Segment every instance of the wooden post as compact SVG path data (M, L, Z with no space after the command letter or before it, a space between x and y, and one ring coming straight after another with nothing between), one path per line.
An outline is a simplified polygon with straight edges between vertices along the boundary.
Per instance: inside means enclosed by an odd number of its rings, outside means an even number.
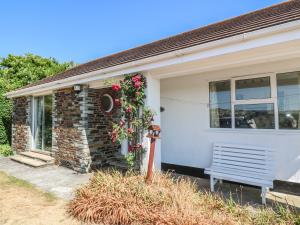
M146 183L148 183L148 184L152 182L153 170L154 155L155 151L155 147L156 139L159 139L160 129L161 128L157 125L153 125L148 128L148 133L147 137L150 138L151 138L150 150L148 164L148 168L146 178Z

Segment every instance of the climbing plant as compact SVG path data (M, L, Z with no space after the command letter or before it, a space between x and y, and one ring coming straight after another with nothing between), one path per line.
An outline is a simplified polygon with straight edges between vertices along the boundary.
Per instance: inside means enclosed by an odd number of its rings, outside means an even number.
M128 140L128 153L126 157L128 165L130 169L140 169L141 162L143 154L145 151L144 147L142 143L145 131L149 127L153 120L154 113L147 107L145 105L145 101L146 97L145 90L147 86L146 79L142 74L128 74L130 75L125 75L124 79L118 82L110 82L111 87L114 92L120 97L115 99L115 105L120 107L121 115L119 122L113 122L111 136L112 142L117 142L121 144L124 140Z

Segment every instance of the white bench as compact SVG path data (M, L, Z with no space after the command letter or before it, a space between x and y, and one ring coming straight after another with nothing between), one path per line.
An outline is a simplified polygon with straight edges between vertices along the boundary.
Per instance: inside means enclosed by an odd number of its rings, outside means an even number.
M262 203L266 205L266 194L269 188L273 188L273 182L274 178L273 171L273 164L272 153L271 149L263 147L233 144L215 143L213 147L213 156L212 163L211 167L205 169L205 173L210 175L210 183L211 191L214 192L214 186L218 180L221 182L225 180L257 186L261 187L262 191L261 198L262 196Z

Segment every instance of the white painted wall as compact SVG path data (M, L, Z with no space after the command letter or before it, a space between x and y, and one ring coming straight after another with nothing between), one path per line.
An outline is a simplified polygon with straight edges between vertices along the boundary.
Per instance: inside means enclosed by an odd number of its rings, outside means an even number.
M300 69L300 59L284 61L274 63L260 64L239 68L179 77L161 80L161 106L165 108L165 111L161 113L162 139L162 162L187 166L202 168L210 166L212 155L212 144L216 142L239 143L266 146L273 148L275 152L275 167L276 179L300 183L300 131L270 130L213 129L209 128L209 110L208 105L209 99L208 82L212 80L224 79L232 77L262 73L276 72L295 71Z

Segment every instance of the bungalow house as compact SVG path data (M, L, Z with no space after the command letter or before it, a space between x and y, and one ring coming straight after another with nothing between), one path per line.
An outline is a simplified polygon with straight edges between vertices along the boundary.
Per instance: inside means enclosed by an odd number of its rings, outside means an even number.
M51 155L60 164L81 172L108 164L115 164L121 155L126 153L126 143L121 146L112 144L108 132L111 119L118 118L118 110L115 110L113 94L104 81L108 79L120 79L126 74L141 72L148 80L146 104L156 112L154 123L162 126L161 138L156 145L155 165L157 169L174 169L182 172L203 174L203 170L211 165L214 142L220 142L250 145L266 146L274 151L275 179L279 182L288 182L296 185L300 183L300 0L293 0L200 28L85 63L61 73L8 93L7 97L12 98L14 107L13 115L12 140L13 149L18 153L34 150Z

